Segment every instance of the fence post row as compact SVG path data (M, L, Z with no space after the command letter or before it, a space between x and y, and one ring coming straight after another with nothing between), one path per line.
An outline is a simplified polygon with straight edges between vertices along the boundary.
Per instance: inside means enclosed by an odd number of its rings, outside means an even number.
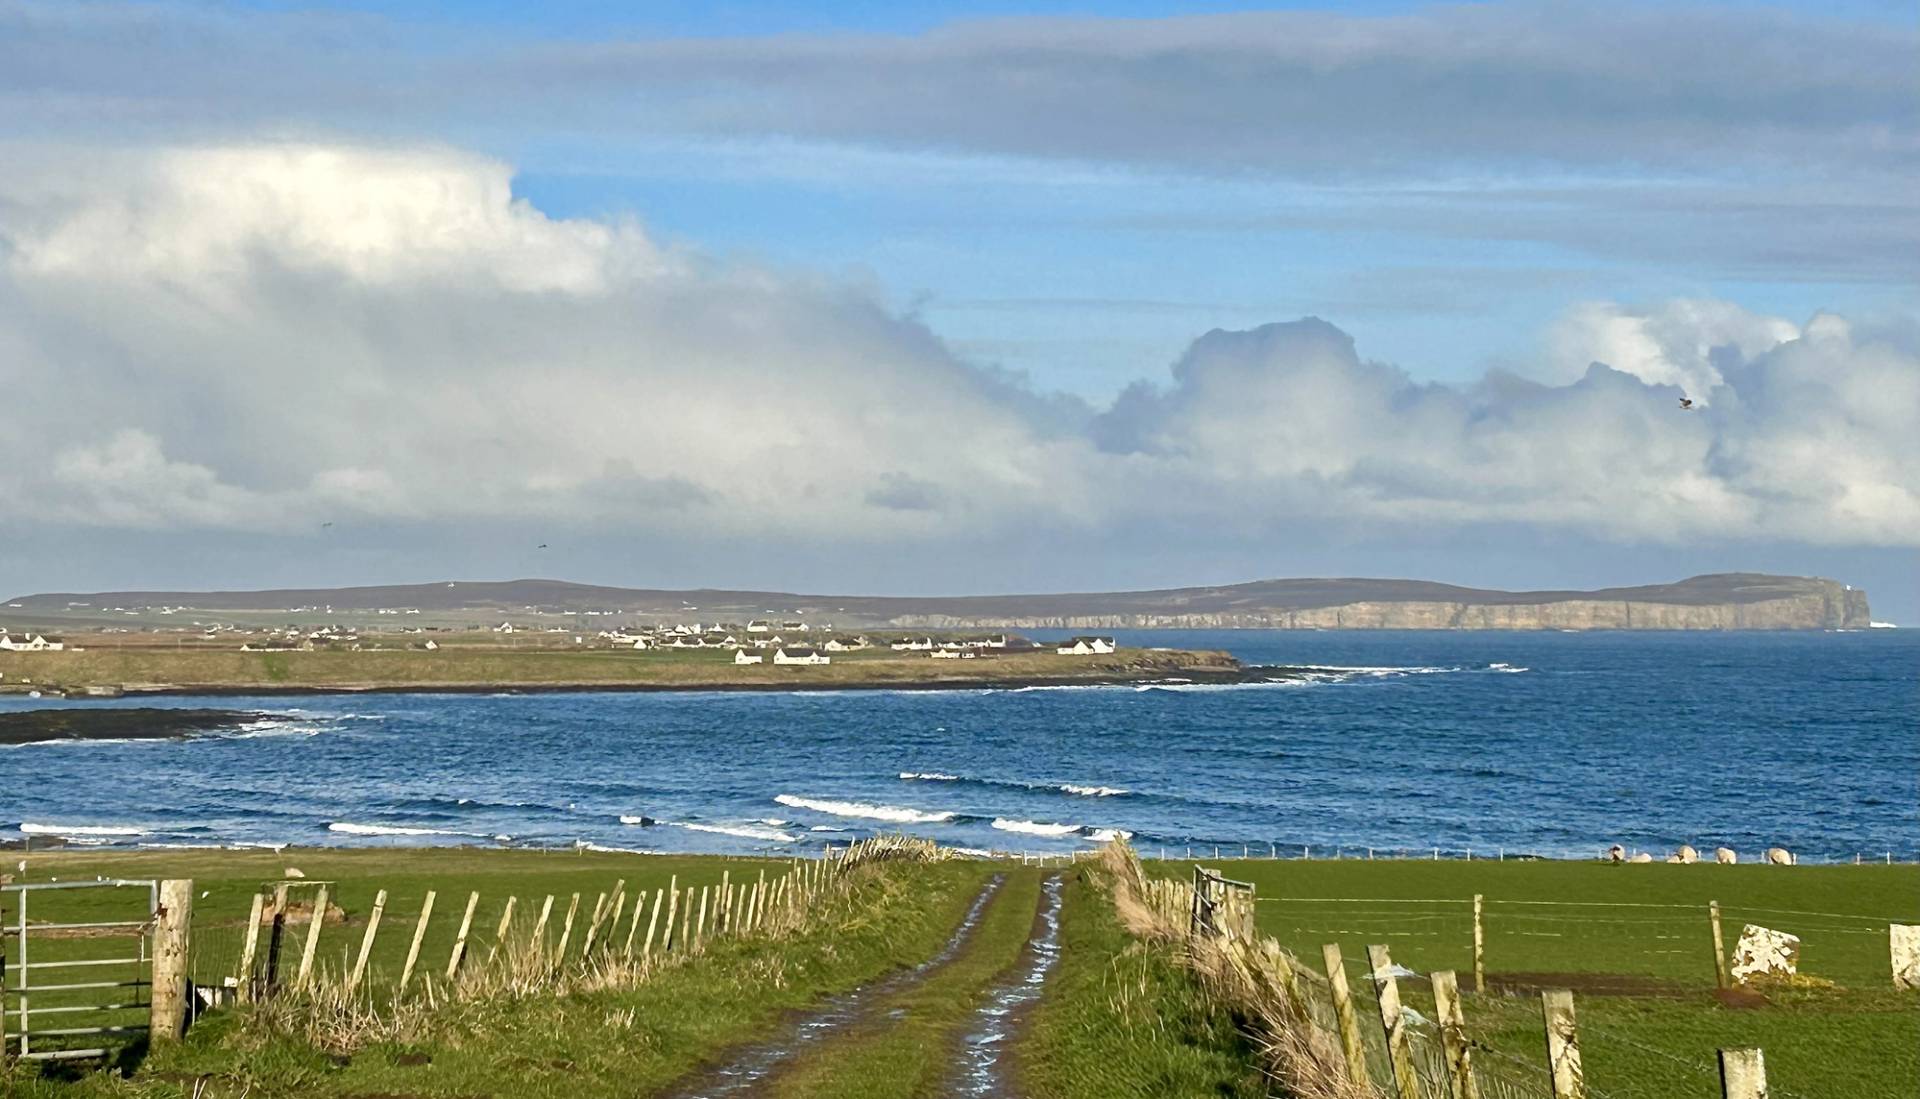
M1579 1047L1572 991L1563 989L1541 992L1553 1099L1586 1099L1587 1095Z
M1401 1099L1423 1099L1423 1093L1411 1055L1402 1007L1389 949L1385 944L1368 945L1368 962L1377 997L1390 1066Z

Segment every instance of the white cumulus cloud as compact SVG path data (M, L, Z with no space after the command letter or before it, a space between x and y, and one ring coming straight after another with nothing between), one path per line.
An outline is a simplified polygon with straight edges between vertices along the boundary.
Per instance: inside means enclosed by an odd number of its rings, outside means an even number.
M88 527L297 533L339 518L420 525L532 521L700 543L747 538L857 547L1067 528L1095 536L1165 522L1258 542L1307 524L1388 527L1504 525L1666 545L1725 538L1875 546L1920 544L1920 357L1826 314L1799 325L1712 300L1578 306L1552 332L1531 378L1497 372L1468 387L1418 383L1400 366L1367 360L1347 333L1316 319L1201 336L1165 379L1141 381L1106 410L1089 409L963 359L863 284L718 259L655 241L638 223L552 218L513 196L510 166L454 149L259 143L111 153L48 146L19 152L20 170L0 177L0 380L9 428L0 439L0 519Z

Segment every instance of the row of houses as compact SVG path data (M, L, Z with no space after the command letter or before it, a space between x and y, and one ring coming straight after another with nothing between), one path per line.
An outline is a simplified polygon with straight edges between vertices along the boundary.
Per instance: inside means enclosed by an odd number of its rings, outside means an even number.
M831 663L831 657L813 648L800 646L780 646L773 649L771 662L775 665L792 666L827 665ZM750 652L744 647L735 650L734 664L739 665L752 665L765 663L768 658L763 653Z

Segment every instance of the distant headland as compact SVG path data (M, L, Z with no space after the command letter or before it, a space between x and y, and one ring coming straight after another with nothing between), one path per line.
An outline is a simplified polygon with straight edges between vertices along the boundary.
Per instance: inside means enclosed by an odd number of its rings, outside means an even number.
M762 619L844 629L951 630L985 629L1070 630L1185 628L1333 629L1822 630L1867 628L1871 621L1866 593L1831 579L1721 572L1669 583L1593 590L1501 591L1406 579L1279 579L1227 585L1139 591L932 597L829 595L722 589L669 590L610 587L541 579L254 591L133 591L21 595L0 603L0 625L42 622L73 629L168 625L187 619L260 623L359 621L473 626L511 620L544 628L560 622L574 629L618 623L655 624L692 620L742 625Z

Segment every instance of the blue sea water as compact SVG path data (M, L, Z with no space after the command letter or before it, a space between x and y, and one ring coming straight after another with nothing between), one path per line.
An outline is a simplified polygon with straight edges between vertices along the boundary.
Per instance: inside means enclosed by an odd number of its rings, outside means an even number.
M39 702L9 696L0 707L135 705L236 707L273 715L244 731L180 741L55 743L0 749L0 837L50 831L107 844L585 844L634 850L812 853L862 834L899 828L966 847L1057 851L1090 845L1106 828L1131 832L1142 847L1362 854L1365 849L1586 856L1613 842L1646 849L1731 846L1749 858L1776 844L1815 860L1920 856L1920 636L1913 631L1769 634L1166 631L1122 633L1124 643L1226 649L1250 663L1319 666L1308 683L1004 690L735 693L385 694Z

